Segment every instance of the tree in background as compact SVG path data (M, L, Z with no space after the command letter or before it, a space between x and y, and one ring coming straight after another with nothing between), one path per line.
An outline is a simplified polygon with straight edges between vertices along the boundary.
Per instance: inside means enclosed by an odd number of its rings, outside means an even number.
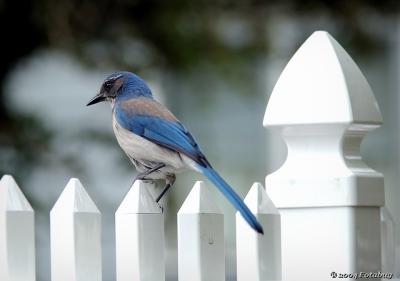
M164 73L171 73L184 77L194 69L209 68L220 73L221 77L239 85L242 81L252 79L251 64L271 50L267 35L270 15L279 14L311 21L309 25L305 24L304 34L310 34L315 28L314 22L327 17L335 26L327 26L347 49L352 49L359 54L371 55L375 51L380 49L379 43L380 30L371 29L365 22L371 14L378 19L396 14L399 6L397 1L298 1L185 1L181 0L165 1L61 1L39 0L37 1L0 1L0 19L2 31L2 45L0 71L0 160L0 172L13 174L23 178L29 173L34 165L42 164L51 150L52 131L37 116L13 112L7 105L7 96L3 86L7 76L17 62L41 48L61 49L76 56L90 67L128 69L138 72L144 72L148 69L158 69ZM244 32L247 36L238 39L235 35L237 28L245 28ZM297 46L304 40L305 35L297 37ZM326 23L322 20L320 24L322 28Z

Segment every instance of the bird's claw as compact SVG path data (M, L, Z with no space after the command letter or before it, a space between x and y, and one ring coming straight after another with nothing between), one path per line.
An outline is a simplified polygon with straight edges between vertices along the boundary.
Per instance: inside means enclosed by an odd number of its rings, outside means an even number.
M158 203L157 203L160 209L161 209L161 212L163 215L164 211L164 207Z

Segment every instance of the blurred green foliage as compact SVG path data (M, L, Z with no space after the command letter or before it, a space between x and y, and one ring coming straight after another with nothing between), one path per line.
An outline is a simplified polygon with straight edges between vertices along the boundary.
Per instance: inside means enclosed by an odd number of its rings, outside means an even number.
M182 76L194 69L212 67L214 71L219 71L222 77L236 83L250 79L253 74L249 66L270 51L269 32L270 17L276 15L300 18L304 21L321 18L328 18L335 23L334 36L349 50L355 50L358 54L371 55L380 49L377 31L365 24L371 14L378 17L395 15L398 11L399 1L363 1L359 0L339 1L244 1L192 1L188 0L152 1L109 0L95 1L60 0L14 1L0 1L0 20L2 31L2 45L0 71L0 84L3 85L8 73L20 59L28 56L34 51L41 48L51 48L60 49L75 55L90 66L126 69L140 72L150 68ZM0 173L28 173L33 165L40 163L50 151L51 131L35 116L12 112L7 105L4 91L2 86L0 92ZM239 23L239 28L243 28L240 41L235 36L235 31L229 29ZM316 27L311 23L308 30L304 30L305 35L311 33ZM304 40L304 36L299 36L299 41L292 45L297 46Z

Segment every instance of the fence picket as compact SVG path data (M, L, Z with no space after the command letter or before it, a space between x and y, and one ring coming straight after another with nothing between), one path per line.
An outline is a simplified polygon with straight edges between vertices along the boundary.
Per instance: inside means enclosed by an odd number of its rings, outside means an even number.
M155 202L148 189L152 188L154 184L138 180L133 185L117 210L115 216L116 238L116 261L117 281L129 281L133 280L142 281L160 281L165 280L164 238L164 221L163 214L159 206Z
M278 211L268 196L261 183L254 183L247 195L244 201L257 218L264 228L264 235L260 235L253 230L245 221L237 211L236 216L236 242L237 264L237 281L244 281L250 280L255 281L281 280L281 247L280 216Z
M68 183L50 213L51 245L51 275L52 281L101 281L102 277L101 256L101 215L98 209L78 179L72 178Z
M35 281L35 260L34 211L20 189L12 176L8 175L4 175L0 181L0 280L9 281Z
M178 212L178 273L179 281L221 281L225 280L225 262L224 239L224 218L222 213L215 203L204 182L198 180Z

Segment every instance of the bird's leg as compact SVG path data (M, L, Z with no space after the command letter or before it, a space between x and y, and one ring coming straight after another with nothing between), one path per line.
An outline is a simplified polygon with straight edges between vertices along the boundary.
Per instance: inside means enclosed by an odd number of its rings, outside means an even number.
M167 175L166 181L166 185L158 197L157 196L156 203L158 203L161 199L166 193L173 184L174 184L176 177L174 174L170 174L172 175Z
M146 176L147 176L156 171L166 166L165 165L164 163L158 163L157 165L152 168L145 171L141 173L137 174L132 183L131 186L135 183L136 180L144 180Z

